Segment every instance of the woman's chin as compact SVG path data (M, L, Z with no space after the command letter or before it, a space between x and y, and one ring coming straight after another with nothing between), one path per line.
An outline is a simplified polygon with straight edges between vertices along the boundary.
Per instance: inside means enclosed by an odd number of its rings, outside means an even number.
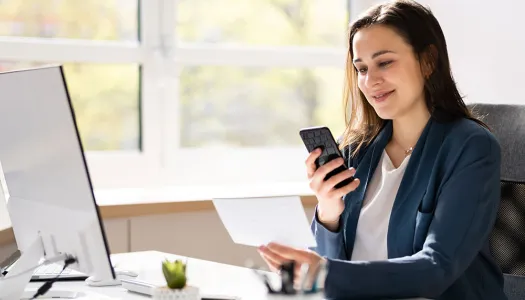
M393 112L389 110L383 109L376 109L376 112L379 117L384 120L390 120L394 119L396 114Z

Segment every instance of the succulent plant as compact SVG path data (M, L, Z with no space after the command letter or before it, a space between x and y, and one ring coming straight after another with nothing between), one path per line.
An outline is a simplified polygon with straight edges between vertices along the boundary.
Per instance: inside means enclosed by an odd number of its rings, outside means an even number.
M166 258L162 263L162 268L163 272L167 285L171 289L181 289L185 287L187 278L186 275L186 264L180 260L170 261Z

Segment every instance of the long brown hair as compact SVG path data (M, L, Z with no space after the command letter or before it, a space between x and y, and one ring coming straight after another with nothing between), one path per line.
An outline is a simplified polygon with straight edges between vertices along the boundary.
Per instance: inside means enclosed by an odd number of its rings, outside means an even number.
M396 31L412 48L420 64L429 63L433 71L425 80L424 88L426 105L430 112L432 118L443 122L456 120L460 118L467 118L475 121L481 125L488 128L484 123L474 117L465 104L457 88L451 72L449 58L445 38L439 23L430 10L417 2L408 0L398 0L373 6L354 22L350 26L344 90L344 103L346 128L340 145L342 149L351 144L356 146L352 151L353 155L363 146L371 142L381 130L385 123L377 114L358 87L357 82L357 72L352 63L353 57L352 45L355 34L361 29L377 24L388 26Z

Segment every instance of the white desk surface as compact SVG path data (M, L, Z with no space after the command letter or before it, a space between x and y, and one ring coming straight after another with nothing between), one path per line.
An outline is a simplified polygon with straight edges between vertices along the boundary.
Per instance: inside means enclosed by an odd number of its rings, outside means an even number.
M266 288L251 269L197 259L189 258L187 266L188 284L200 287L201 294L235 295L241 297L241 299L258 300L276 299L268 296ZM132 270L140 275L135 279L150 282L157 282L164 283L161 267L161 262L166 258L173 260L177 258L187 259L185 257L154 251L145 251L112 255L111 260L117 268ZM83 292L101 294L114 299L139 300L151 299L149 297L134 293L129 292L121 286L107 287L89 287L83 282L57 282L53 285L53 289L64 289ZM34 288L39 287L42 283L39 282L35 283L30 283L27 287ZM308 299L317 300L322 298L322 294L314 297L308 297ZM273 280L278 280L277 274L271 274ZM97 297L93 296L86 299L97 299ZM297 297L290 297L290 299L297 299Z

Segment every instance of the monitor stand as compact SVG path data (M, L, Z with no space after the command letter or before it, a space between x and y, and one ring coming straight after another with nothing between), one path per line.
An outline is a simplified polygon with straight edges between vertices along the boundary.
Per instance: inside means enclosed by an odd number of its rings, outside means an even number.
M18 260L11 266L9 271L6 276L0 279L0 300L10 300L31 299L40 286L29 288L27 286L30 281L34 271L45 254L44 248L41 236L38 236L26 250L22 252ZM51 298L56 299L73 299L86 296L84 292L79 292L52 287L45 295L39 297L39 299ZM100 286L121 285L120 278L110 282L97 281L95 277L90 277L91 281L86 280L87 285ZM117 275L120 274L132 278L137 276L134 272L122 270L116 270ZM110 298L96 293L99 299ZM47 259L55 259L52 256Z
M11 300L20 299L27 285L30 281L34 269L39 263L44 254L42 240L38 238L24 251L22 253L19 259L14 263L5 277L0 282L0 300Z
M32 298L38 288L25 288L30 281L34 270L44 256L44 250L41 237L38 237L21 255L18 260L14 263L5 277L0 279L0 300L16 300L23 299L28 296L28 299ZM54 289L53 288L42 298L47 298L53 295L59 296L61 298L76 298L79 293L70 291Z

